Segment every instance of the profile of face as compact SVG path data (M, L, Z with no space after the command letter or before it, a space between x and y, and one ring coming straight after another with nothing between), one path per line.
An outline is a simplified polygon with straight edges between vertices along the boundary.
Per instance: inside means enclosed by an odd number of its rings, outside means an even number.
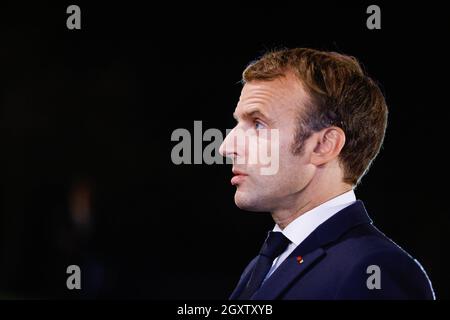
M288 75L269 81L252 81L245 84L242 90L240 98L234 113L237 124L227 136L220 148L220 152L223 156L230 157L233 163L233 176L231 183L236 186L235 203L239 208L250 211L262 211L269 212L281 209L284 205L289 208L311 181L316 173L318 167L316 162L312 161L312 155L317 145L314 135L304 141L302 152L294 154L293 149L294 141L298 126L299 117L309 98L300 81L293 75ZM253 148L262 148L261 144L266 144L265 149L274 151L272 143L276 143L275 150L278 154L277 170L271 174L262 174L262 170L267 164L260 161L249 161L256 152ZM274 128L278 135L277 141L257 137L262 130L271 132ZM247 143L257 136L256 143Z

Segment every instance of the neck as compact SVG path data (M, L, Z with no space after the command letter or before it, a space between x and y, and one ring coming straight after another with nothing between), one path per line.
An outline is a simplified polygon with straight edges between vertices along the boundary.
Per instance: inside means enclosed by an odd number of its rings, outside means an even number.
M353 189L352 185L344 183L339 183L333 187L323 188L312 188L312 186L306 188L290 196L291 199L286 200L285 207L274 210L271 214L274 221L282 230L298 217L316 207L340 195Z

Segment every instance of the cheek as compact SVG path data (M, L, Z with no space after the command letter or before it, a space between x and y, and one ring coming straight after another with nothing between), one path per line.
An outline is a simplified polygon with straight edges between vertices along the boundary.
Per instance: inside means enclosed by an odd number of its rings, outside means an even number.
M291 142L283 144L280 148L279 171L280 179L284 180L286 184L290 185L295 188L303 186L309 179L311 174L310 169L311 169L306 160L305 154L299 155L293 155L291 147Z
M280 139L279 148L279 157L280 169L291 169L297 167L301 162L301 157L292 153L292 138L283 138L285 139Z

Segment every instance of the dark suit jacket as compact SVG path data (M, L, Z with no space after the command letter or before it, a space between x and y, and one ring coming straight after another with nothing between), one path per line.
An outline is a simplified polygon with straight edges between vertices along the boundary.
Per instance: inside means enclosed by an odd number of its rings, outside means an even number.
M434 293L430 282L422 266L406 252L373 226L362 201L359 200L334 215L311 233L274 272L250 299L254 300L289 299L434 299ZM249 264L243 273L237 286L229 298L232 300L237 299L248 280L256 261L256 257ZM372 287L376 282L373 277L379 275L379 289ZM367 268L372 265L379 266L379 272ZM300 255L304 261L297 259Z

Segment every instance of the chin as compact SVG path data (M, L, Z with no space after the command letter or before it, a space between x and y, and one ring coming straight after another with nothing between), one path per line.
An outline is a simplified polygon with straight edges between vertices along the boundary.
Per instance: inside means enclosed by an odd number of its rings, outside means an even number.
M236 206L243 210L250 211L258 212L261 211L268 211L260 205L262 205L261 200L255 195L248 194L248 193L237 190L235 194L234 199Z

